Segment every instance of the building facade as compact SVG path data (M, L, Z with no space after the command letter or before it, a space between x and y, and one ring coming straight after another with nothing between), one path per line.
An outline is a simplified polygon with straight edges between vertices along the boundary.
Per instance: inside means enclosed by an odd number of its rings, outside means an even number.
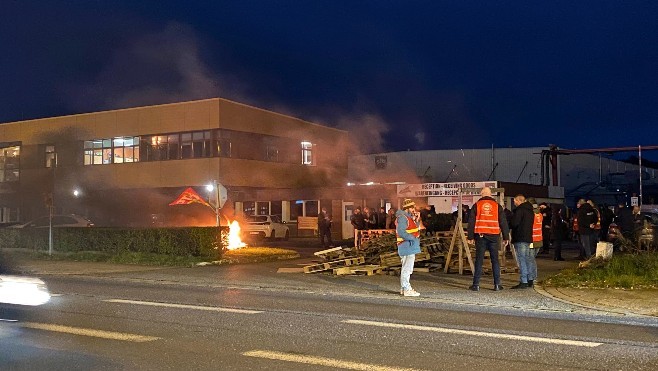
M87 216L98 225L115 226L160 226L214 225L215 217L210 209L199 204L172 207L167 205L184 189L191 186L203 197L207 196L204 186L216 180L228 189L228 200L222 212L229 218L239 214L281 214L286 221L294 221L298 216L317 215L324 188L345 185L347 172L347 132L219 98L196 101L107 111L0 124L0 223L24 222L46 214L50 203L57 214L75 213Z

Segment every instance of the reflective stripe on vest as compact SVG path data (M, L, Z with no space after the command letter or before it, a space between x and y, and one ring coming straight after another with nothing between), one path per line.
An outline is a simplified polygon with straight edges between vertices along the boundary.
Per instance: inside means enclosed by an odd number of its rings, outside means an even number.
M535 213L534 215L533 228L532 238L533 242L537 242L542 241L542 229L543 215L540 213Z
M420 237L420 230L416 223L412 218L405 214L404 216L406 217L407 221L407 227L405 231L410 234L417 238ZM404 242L405 240L398 235L397 230L397 218L395 222L396 226L396 240L398 245Z
M487 200L481 200L476 203L477 211L474 232L480 234L499 234L500 232L498 209L498 203L493 200Z

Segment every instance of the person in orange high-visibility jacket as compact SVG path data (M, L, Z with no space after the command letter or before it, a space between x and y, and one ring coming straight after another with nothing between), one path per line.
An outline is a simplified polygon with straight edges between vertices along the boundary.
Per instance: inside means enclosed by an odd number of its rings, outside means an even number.
M488 187L484 187L481 191L481 197L472 207L468 225L467 238L469 244L475 244L476 250L476 258L473 282L469 289L473 291L479 291L479 283L482 273L482 267L485 250L490 252L494 279L494 290L499 291L503 289L500 279L500 267L498 257L498 242L501 232L506 247L509 243L509 229L503 208L491 196L493 191Z
M421 252L419 239L420 235L420 228L414 219L415 203L412 199L405 199L402 204L402 210L396 211L396 238L398 250L402 265L400 273L401 294L404 296L416 297L421 295L410 286L410 277L413 271L415 259L415 255Z
M536 203L535 199L531 198L528 201L532 203L534 216L533 225L533 233L532 237L533 241L529 250L529 254L527 263L528 267L528 283L531 288L533 286L537 276L537 272L536 257L542 247L544 242L543 221L543 216L541 208Z

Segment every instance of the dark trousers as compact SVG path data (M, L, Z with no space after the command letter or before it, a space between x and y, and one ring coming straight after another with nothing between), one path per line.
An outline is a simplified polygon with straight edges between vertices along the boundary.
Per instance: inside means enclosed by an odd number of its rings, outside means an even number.
M590 232L586 232L580 231L581 251L581 255L586 259L590 259L592 252L592 247L596 242L596 237L595 233Z
M561 253L562 247L562 238L556 238L553 245L554 247L554 259L562 259Z
M320 230L319 228L319 233L320 245L323 247L333 244L331 234L331 229L329 228L321 228ZM327 245L325 245L325 236L327 240Z
M476 235L475 240L476 253L475 268L473 283L475 285L479 285L479 282L482 275L482 266L483 264L485 251L489 251L491 259L494 281L494 285L500 285L500 266L498 258L498 235L482 236Z

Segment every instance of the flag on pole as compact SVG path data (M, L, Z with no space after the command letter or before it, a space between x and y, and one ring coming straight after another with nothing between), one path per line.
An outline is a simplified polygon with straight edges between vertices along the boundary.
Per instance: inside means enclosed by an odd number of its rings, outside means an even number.
M180 205L185 205L195 203L199 203L206 206L212 206L206 202L193 188L189 187L179 195L177 199L170 203L169 206Z

